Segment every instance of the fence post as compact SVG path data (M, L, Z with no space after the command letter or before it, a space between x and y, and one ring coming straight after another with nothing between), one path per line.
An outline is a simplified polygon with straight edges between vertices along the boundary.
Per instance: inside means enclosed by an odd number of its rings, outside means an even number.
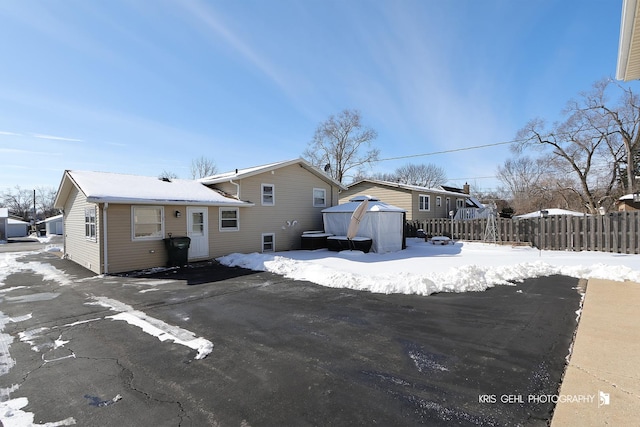
M615 253L619 253L620 244L619 233L619 222L618 224L619 215L610 215L610 227L611 243L610 252Z
M628 213L626 212L621 213L623 214L619 214L619 220L622 219L622 221L619 221L620 225L620 231L621 249L621 253L626 254L628 253Z
M572 217L572 250L577 251L582 251L582 240L581 242L582 234L582 230L580 226L581 220L585 218L584 216L582 217Z
M604 222L604 217L598 216L589 216L589 226L590 226L588 231L589 235L589 246L591 251L596 251L599 249L596 245L596 233L597 229L601 228L600 225L603 220Z
M637 224L638 212L633 210L630 214L629 241L629 253L634 254L638 254L638 231Z
M604 246L601 250L605 252L611 252L610 247L611 249L611 233L609 232L611 229L611 215L602 216L602 228L603 228L602 232L604 239Z

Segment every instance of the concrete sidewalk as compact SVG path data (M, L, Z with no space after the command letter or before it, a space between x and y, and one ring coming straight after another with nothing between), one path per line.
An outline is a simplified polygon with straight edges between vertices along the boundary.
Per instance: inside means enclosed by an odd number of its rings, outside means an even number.
M570 360L560 390L552 422L552 427L573 426L598 426L607 425L624 426L639 425L638 412L640 405L640 325L638 314L640 307L640 284L632 282L617 282L606 280L593 279L588 281L584 304Z

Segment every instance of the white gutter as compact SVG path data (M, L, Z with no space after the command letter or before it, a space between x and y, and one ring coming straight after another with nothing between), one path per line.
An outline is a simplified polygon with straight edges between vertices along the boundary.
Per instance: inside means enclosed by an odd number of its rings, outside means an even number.
M108 274L108 246L107 239L108 235L107 230L107 216L108 202L103 203L103 215L102 219L103 223L103 243L104 247L103 248L104 252L103 257L104 263L103 274Z
M619 43L617 69L616 72L616 79L627 81L632 79L626 77L629 59L635 19L636 18L637 0L624 0L622 8L622 12Z
M236 186L236 193L235 197L240 200L240 184L233 181L233 179L229 179L229 182L234 185Z
M175 200L162 200L140 199L119 198L113 197L105 198L107 197L88 197L87 201L91 203L109 203L120 204L143 205L153 205L176 206L182 206L186 205L197 206L244 207L251 207L255 205L254 203L242 202L243 201L231 202L217 202L213 201L209 202L205 201Z

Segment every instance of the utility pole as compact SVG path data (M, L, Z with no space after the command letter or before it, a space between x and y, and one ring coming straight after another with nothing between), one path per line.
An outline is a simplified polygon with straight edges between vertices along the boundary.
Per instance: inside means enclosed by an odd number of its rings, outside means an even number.
M33 193L33 221L32 228L33 232L37 232L36 225L37 218L36 217L36 191L34 188Z

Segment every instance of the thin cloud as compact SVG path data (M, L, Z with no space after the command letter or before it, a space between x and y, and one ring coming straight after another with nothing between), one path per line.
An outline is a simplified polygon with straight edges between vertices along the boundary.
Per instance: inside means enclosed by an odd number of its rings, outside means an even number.
M0 131L0 135L9 136L23 136L23 135L18 133L6 131Z
M0 153L13 154L37 155L58 156L62 154L60 153L50 152L46 152L30 150L19 149L9 148L0 148Z
M116 142L106 142L106 145L117 147L127 147L127 144Z
M74 142L84 142L83 140L79 139L62 137L43 134L32 134L33 137L42 139L53 140L65 141Z
M285 78L275 69L274 65L260 55L248 44L244 41L228 27L224 25L222 21L211 8L199 1L189 1L183 3L183 6L197 19L203 22L207 28L223 38L230 46L242 56L253 64L285 91L290 93Z

